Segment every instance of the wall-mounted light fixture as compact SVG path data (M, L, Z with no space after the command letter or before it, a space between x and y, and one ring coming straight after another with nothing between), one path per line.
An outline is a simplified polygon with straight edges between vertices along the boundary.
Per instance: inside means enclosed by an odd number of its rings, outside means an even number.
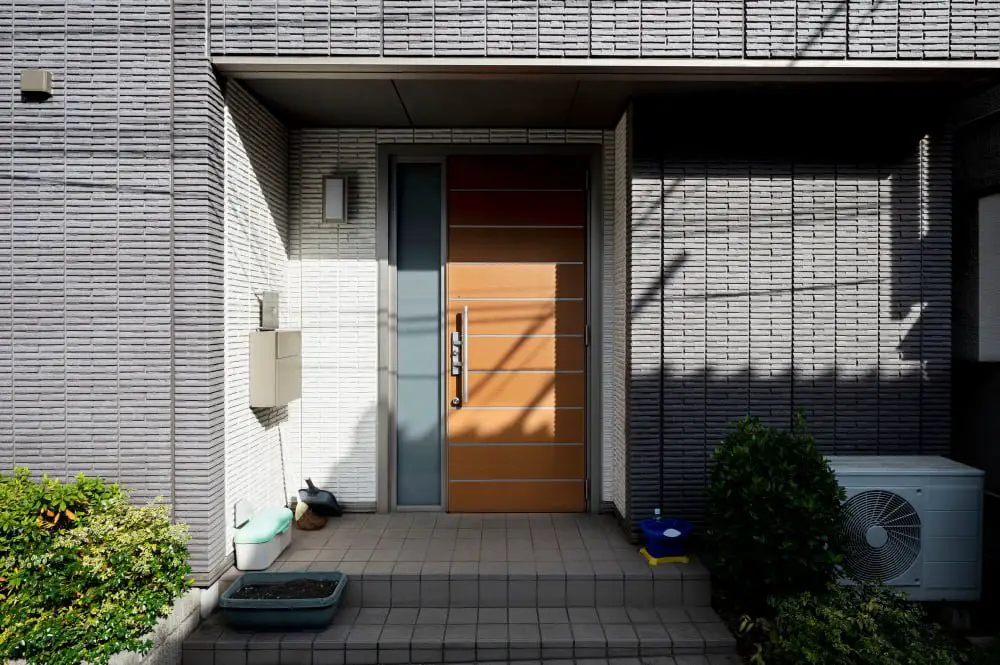
M347 179L342 176L331 176L324 179L324 204L323 219L327 222L342 222L347 220Z
M52 77L51 72L41 69L25 69L20 72L20 90L23 101L30 101L39 102L48 100L52 95Z

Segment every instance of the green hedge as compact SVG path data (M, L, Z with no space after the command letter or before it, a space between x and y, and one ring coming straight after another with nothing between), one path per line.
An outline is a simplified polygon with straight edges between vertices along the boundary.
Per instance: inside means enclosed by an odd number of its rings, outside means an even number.
M820 591L833 580L845 553L842 505L845 495L827 461L817 450L812 436L807 433L804 418L799 414L791 431L768 427L752 416L737 422L716 452L708 490L707 523L707 544L711 558L714 590L723 608L758 615L766 614L769 599L807 591Z
M12 474L0 476L0 660L24 658L31 665L105 665L114 654L124 651L146 652L153 645L145 637L189 586L185 526L171 524L166 505L131 506L122 487L80 474L74 482L61 483L50 478L32 479L27 469L18 469Z
M921 607L884 585L840 586L833 584L819 594L804 593L774 602L772 620L743 621L742 629L757 645L757 652L751 662L763 665L952 665L967 661L949 637L937 626L928 621Z

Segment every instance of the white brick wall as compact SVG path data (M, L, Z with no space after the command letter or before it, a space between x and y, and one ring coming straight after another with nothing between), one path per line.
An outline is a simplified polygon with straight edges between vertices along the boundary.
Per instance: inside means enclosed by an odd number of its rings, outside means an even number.
M603 210L605 234L603 264L607 271L612 243L614 132L594 130L430 130L306 129L293 132L291 144L291 214L287 302L289 325L303 330L303 398L289 407L289 426L282 431L288 433L290 475L310 476L320 485L332 489L345 503L372 507L376 498L376 458L378 295L376 252L376 169L377 145L387 143L604 143ZM321 222L322 177L332 174L347 175L349 185L348 220L337 225ZM610 429L602 428L603 476L602 499L611 500L613 479ZM602 291L605 312L611 312L614 290L605 285ZM605 387L611 378L610 354L604 354ZM610 319L605 315L604 339L611 340Z
M333 490L343 503L374 506L376 481L377 354L377 266L375 258L376 143L374 129L294 132L292 143L292 222L290 233L287 311L290 326L302 329L303 379L302 398L288 407L291 420L289 441L297 452L291 461L293 476L312 478L319 486ZM337 225L322 222L323 176L340 173L348 177L348 220Z
M229 82L225 97L225 384L225 508L227 553L232 549L233 510L236 500L248 499L257 507L283 504L288 493L298 489L282 482L282 442L288 442L284 432L293 426L286 408L251 410L249 406L249 333L259 327L259 294L264 291L284 291L286 279L288 231L288 138L285 128L237 83Z

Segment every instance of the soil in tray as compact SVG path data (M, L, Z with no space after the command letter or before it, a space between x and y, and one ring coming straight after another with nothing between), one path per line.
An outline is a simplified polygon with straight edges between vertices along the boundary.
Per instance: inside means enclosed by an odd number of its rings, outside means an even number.
M259 584L249 584L240 588L232 597L233 599L274 600L311 599L326 598L332 594L336 586L336 581L303 579L294 579L282 582Z

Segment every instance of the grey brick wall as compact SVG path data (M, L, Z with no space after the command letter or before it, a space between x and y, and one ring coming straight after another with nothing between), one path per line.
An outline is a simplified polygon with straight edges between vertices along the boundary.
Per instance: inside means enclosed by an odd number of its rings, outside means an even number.
M337 0L331 3L314 0L211 0L211 51L218 55L498 56L588 57L953 59L1000 58L1000 0L674 0Z
M215 578L228 563L224 503L222 497L224 486L224 233L223 210L223 103L221 91L206 55L207 19L203 0L173 0L173 105L174 347L176 516L192 526L191 566L202 577Z
M192 524L192 566L201 577L224 561L222 482L222 110L220 93L207 57L206 5L196 0L144 0L129 4L99 0L86 3L54 1L0 5L0 82L0 405L0 469L22 465L63 478L81 471L124 482L141 502L161 497L172 503L176 517ZM42 66L53 73L55 95L45 103L22 102L17 87L21 69Z
M171 265L170 244L171 172L169 3L154 0L138 4L139 12L119 14L117 2L99 2L81 6L50 2L0 6L0 60L8 64L0 72L0 161L0 438L0 469L23 466L62 477L81 472L123 480L140 500L171 496ZM17 90L20 69L41 66L54 72L55 96L42 104L23 103Z
M853 159L763 156L759 153L715 154L700 158L673 153L669 147L637 154L632 161L629 284L628 486L629 518L643 519L659 506L672 516L700 517L711 454L732 421L751 413L776 426L788 427L793 409L803 407L821 449L826 453L941 454L950 452L951 145L945 135L912 141L904 155L889 150L869 155L857 147ZM635 130L635 144L647 142L640 125ZM817 136L817 144L837 139Z

